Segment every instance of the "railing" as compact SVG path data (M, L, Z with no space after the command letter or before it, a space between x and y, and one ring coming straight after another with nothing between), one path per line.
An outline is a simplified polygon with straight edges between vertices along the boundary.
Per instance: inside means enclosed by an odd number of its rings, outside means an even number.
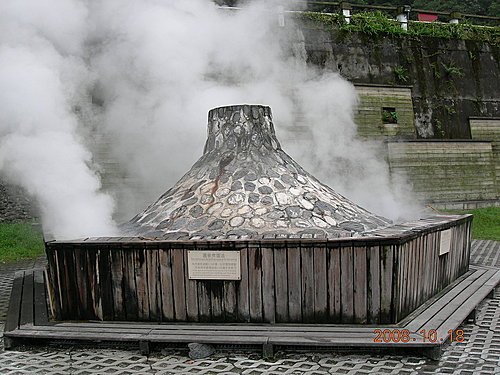
M410 21L419 21L419 15L434 15L441 22L458 23L462 21L476 21L472 23L486 24L496 26L500 25L500 17L454 12L448 12L414 8L413 10L409 5L401 6L391 6L355 4L344 2L316 1L304 0L293 0L286 3L286 11L307 11L327 13L339 13L344 15L348 20L354 14L369 11L380 11L387 14L390 17L394 17L402 23ZM226 5L250 3L253 0L240 0L238 1L225 1Z

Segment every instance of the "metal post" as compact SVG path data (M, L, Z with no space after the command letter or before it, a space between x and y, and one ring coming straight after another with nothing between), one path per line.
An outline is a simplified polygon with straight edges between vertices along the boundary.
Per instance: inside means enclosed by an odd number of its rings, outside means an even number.
M462 16L460 13L456 12L452 12L451 14L450 12L450 18L449 23L454 24L459 24L459 20L463 17Z
M400 22L401 28L406 31L408 30L408 25L409 15L411 8L409 5L404 5L406 6L402 6L398 7L397 11L398 13L396 17L397 21Z
M278 22L280 27L284 27L285 25L284 11L284 7L282 6L278 6Z
M351 16L352 7L349 3L345 2L341 2L340 4L340 8L344 17L346 23L349 24L350 24L350 20Z

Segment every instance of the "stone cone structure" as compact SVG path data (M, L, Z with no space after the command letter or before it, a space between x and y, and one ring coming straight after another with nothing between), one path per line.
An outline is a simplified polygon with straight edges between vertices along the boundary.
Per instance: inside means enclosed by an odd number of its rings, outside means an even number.
M358 236L367 231L391 224L389 220L373 214L358 206L320 182L306 171L282 150L275 134L270 107L258 105L237 105L217 108L208 111L208 136L203 155L177 183L144 211L133 218L124 228L130 235L166 239L190 238L213 239L233 237L242 238L332 238Z

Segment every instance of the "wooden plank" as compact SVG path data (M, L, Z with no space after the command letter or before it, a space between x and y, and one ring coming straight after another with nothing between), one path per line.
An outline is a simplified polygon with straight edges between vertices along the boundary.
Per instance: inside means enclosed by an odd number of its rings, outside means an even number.
M22 298L20 314L19 323L20 327L21 326L28 324L32 325L34 321L34 309L33 305L34 297L34 279L33 270L27 270L24 274L24 278Z
M287 322L289 318L288 307L288 288L287 265L287 252L285 248L274 248L274 263L277 265L274 269L275 279L275 288L276 310L276 322Z
M146 248L145 251L146 258L148 294L149 306L149 319L153 321L161 321L161 299L160 280L159 267L158 250L154 248Z
M187 317L186 304L186 298L184 278L184 249L171 249L172 269L173 294L174 298L174 303L175 319L179 321L185 321Z
M47 278L48 282L47 285L47 289L49 300L49 308L51 312L51 316L56 319L60 319L61 315L60 300L59 302L58 295L58 279L56 275L56 265L53 248L47 244L45 245L48 264L47 269Z
M381 249L380 260L381 282L381 304L380 323L385 324L391 322L391 318L392 292L393 261L393 252L394 250L392 246L382 246Z
M329 315L333 322L337 323L341 321L341 273L340 269L341 265L340 260L340 248L327 248L328 262L328 293Z
M300 263L300 247L288 247L287 250L288 287L288 306L290 322L298 322L302 321L302 305L301 301L302 297L301 268Z
M412 273L412 278L410 286L411 290L410 311L412 311L415 307L417 305L418 293L420 286L419 287L420 266L419 268L420 262L420 246L421 238L420 236L415 239L411 241L412 254L411 258L412 260L410 266Z
M114 316L113 297L112 283L111 264L111 256L110 251L108 246L101 246L98 255L98 261L99 281L100 293L102 309L102 320L112 320Z
M64 250L64 257L63 259L64 263L63 274L65 293L65 297L67 300L67 315L63 318L70 319L76 317L80 318L86 315L81 311L88 306L79 306L77 297L78 295L76 280L76 275L78 271L75 266L74 254L71 247L65 245ZM97 275L93 275L96 277L92 281L91 285L92 287L91 292L94 296L95 300L99 301L99 287L97 284ZM92 311L90 312L90 316L94 319L100 319L102 315L101 316L97 315L100 311L94 306ZM92 299L93 305L97 304ZM95 266L95 260L92 266Z
M315 248L309 247L305 247L300 249L301 255L301 272L302 294L302 322L314 322L315 315L314 312L314 260L313 253L315 250Z
M484 286L487 285L488 280L490 280L492 276L496 274L497 270L486 270L485 272L467 285L458 293L449 294L446 299L440 299L436 306L432 306L432 310L436 313L428 315L428 319L426 322L416 329L416 331L423 329L429 330L438 328L442 322L444 322L460 307L467 303L468 299ZM487 293L481 298L482 299L477 301L476 306L480 301L486 297ZM416 326L417 322L412 322L412 326ZM440 306L439 310L435 311L438 306ZM464 318L470 313L471 309Z
M406 328L413 332L419 329L430 319L435 315L442 309L452 300L459 294L474 282L482 277L484 282L488 276L484 276L486 271L483 269L474 272L468 277L457 284L450 287L448 291L438 299L433 302L432 305L426 308L426 314L418 316L406 325ZM436 327L432 328L435 329Z
M274 267L274 249L269 247L261 247L262 257L262 288L263 310L263 322L274 323L276 322L276 309L274 276L275 272Z
M123 296L125 305L126 319L130 321L134 321L138 319L138 315L137 292L135 278L135 255L134 248L130 245L126 245L122 245L123 257L123 277L124 275L123 284Z
M212 321L216 322L220 322L224 321L223 302L223 281L215 280L211 280L207 283L210 294L210 298L212 315Z
M249 287L249 281L248 277L249 273L248 254L248 248L240 249L241 271L241 279L238 284L237 294L238 306L238 320L245 322L250 322Z
M170 321L174 320L175 316L174 309L173 288L172 275L172 268L170 252L168 248L161 247L159 250L160 274L161 290L161 299L162 321Z
M212 320L212 308L210 296L209 281L201 280L197 282L198 301L199 317L199 321L203 322L207 322Z
M354 272L353 276L354 284L354 322L364 324L367 322L367 274L366 251L367 251L366 247L354 247L353 252Z
M341 319L342 323L350 323L354 322L354 281L353 258L353 249L350 247L342 247L340 250L341 272L341 312L342 310Z
M89 319L96 318L90 313L91 295L90 297L91 291L90 287L87 277L87 258L85 249L82 249L80 245L75 245L73 249L73 254L75 262L75 273L77 293L76 297L78 301L78 305L81 306L80 315L80 319Z
M34 325L47 325L49 322L48 317L47 302L45 285L44 274L43 270L34 270L34 302L33 300L34 307Z
M450 330L455 330L479 304L498 284L500 281L500 270L491 270L485 273L490 277L486 281L481 283L478 280L476 283L469 286L470 291L465 290L461 293L465 295L460 295L448 304L446 309L449 314L445 321L444 319L439 326L433 321L427 323L426 328L431 329L437 329L437 336L440 338L448 338L448 334ZM433 319L434 320L439 321L438 313L436 314ZM429 327L433 324L433 328Z
M125 305L123 297L123 274L122 253L121 249L111 251L111 275L112 291L112 295L114 310L114 320L125 320L126 316Z
M327 273L327 258L326 247L316 247L312 250L313 252L314 268L314 322L324 322L328 321L328 296Z
M24 271L19 271L16 275L14 279L11 291L9 302L8 312L5 323L4 329L4 333L6 333L14 330L18 327L22 301L24 278Z
M368 263L368 291L367 289L368 297L368 315L367 320L369 324L373 324L378 323L380 316L380 270L379 251L380 251L378 246L374 246L367 249Z
M147 271L146 250L142 246L136 248L134 252L135 258L135 280L137 291L138 313L138 320L149 320L150 316L148 286Z
M197 280L190 280L189 277L188 266L187 251L184 251L183 256L184 254L185 276L186 299L186 303L187 321L197 322L199 320L198 301L198 293Z
M224 322L234 322L238 320L238 313L237 292L236 294L237 288L237 281L224 281L223 286L223 300L224 318Z
M99 283L98 260L98 250L97 245L91 245L85 247L85 251L87 258L86 260L87 264L87 279L89 283L90 295L90 299L92 307L90 313L93 319L102 320L102 300L100 287ZM69 293L74 293L72 289ZM67 251L71 251L70 247Z
M252 322L263 322L262 290L262 254L260 248L250 248L248 256L249 282L249 296L250 318Z

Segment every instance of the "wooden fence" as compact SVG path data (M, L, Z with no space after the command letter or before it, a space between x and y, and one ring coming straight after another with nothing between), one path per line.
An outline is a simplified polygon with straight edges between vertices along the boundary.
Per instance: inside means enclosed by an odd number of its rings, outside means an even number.
M48 257L49 293L55 319L70 320L95 320L150 321L304 323L396 323L468 270L470 246L471 215L450 218L437 218L392 227L373 233L372 237L352 239L327 240L301 239L245 241L155 241L99 239L76 242L51 241L45 244ZM187 250L236 250L240 252L241 264L241 281L189 280L187 269ZM439 256L442 232L451 228L450 251Z

